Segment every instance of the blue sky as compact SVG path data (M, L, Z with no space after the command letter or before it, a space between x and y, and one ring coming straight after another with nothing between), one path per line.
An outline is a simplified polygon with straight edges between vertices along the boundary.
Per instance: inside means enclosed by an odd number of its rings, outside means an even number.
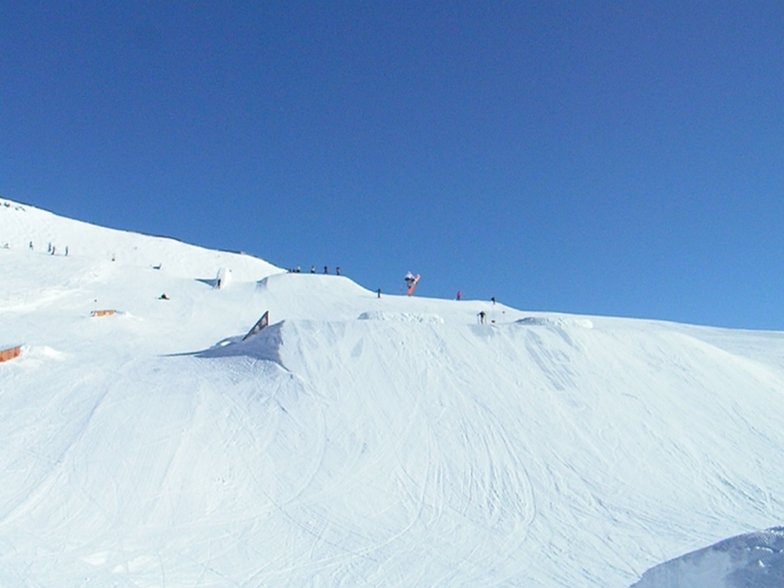
M0 195L99 225L169 236L208 247L250 252L282 267L335 266L367 288L400 293L407 270L423 275L418 292L429 296L496 299L522 309L639 317L747 328L784 329L784 4L779 1L541 2L94 2L0 0Z

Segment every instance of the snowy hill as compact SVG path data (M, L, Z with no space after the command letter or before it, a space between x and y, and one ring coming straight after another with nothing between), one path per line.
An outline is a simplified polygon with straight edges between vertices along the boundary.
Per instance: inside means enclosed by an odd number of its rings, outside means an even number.
M733 535L781 525L784 514L784 463L777 459L784 442L784 334L706 328L651 321L524 312L489 302L378 296L345 277L287 273L248 255L209 251L172 240L94 227L12 202L0 203L0 270L0 346L22 345L22 356L0 364L0 584L4 586L486 586L627 588L655 565ZM265 310L272 324L253 337L241 339ZM212 287L220 268L231 270L232 280L224 289ZM90 316L95 309L119 311L107 316ZM478 324L478 312L487 312L487 324Z

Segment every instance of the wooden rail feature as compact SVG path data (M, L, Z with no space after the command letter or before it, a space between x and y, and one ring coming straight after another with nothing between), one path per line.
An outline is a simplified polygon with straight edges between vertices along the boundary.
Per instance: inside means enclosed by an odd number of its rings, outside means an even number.
M107 310L95 310L91 311L91 316L93 317L97 317L108 316L116 314L116 310L105 309Z

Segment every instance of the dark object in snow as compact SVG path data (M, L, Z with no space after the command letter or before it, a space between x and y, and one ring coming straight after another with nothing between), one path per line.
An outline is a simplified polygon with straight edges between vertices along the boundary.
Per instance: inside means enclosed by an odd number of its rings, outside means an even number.
M269 311L265 311L265 312L248 333L243 337L243 341L256 334L266 327L269 323Z

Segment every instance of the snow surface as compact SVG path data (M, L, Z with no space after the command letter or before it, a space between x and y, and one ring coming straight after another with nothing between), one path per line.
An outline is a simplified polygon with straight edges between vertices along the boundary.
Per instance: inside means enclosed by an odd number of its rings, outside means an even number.
M644 574L642 580L634 585L633 588L781 588L784 577L784 528L774 528L766 531L750 533L724 540L708 548L701 549L655 567Z
M488 586L621 588L679 586L640 579L652 566L731 536L779 525L784 517L784 417L784 333L736 331L651 321L525 312L484 301L376 295L343 276L290 274L248 255L211 251L172 240L91 226L0 199L0 281L0 347L23 345L21 357L0 364L0 586ZM245 342L242 338L267 309L271 325ZM231 270L232 281L223 290L213 288L220 269ZM91 310L116 309L114 316L91 317ZM478 312L487 312L487 324L478 324Z

